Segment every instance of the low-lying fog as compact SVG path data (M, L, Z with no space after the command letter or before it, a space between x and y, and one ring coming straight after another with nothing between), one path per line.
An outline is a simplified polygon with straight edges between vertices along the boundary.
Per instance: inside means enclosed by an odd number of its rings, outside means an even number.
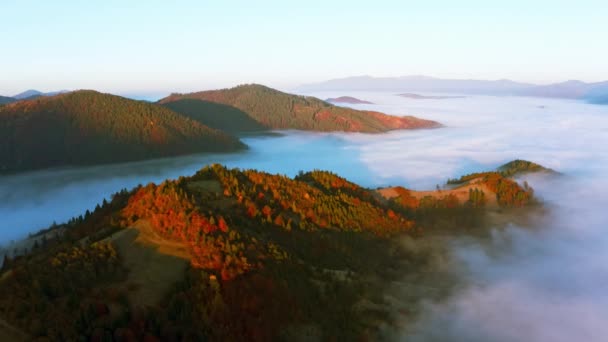
M608 215L605 208L608 204L608 107L573 101L536 98L471 96L466 98L423 100L402 98L389 93L335 92L312 94L322 98L347 95L374 102L374 105L355 105L356 108L377 110L394 114L409 114L440 121L446 128L429 130L392 132L383 135L286 133L281 137L259 137L243 139L252 148L245 153L219 156L195 156L121 165L48 171L0 177L0 244L23 237L56 221L61 222L80 214L117 190L181 175L190 175L205 164L217 162L233 167L252 168L294 176L298 170L329 169L360 184L371 187L399 184L418 189L431 188L461 174L489 169L516 158L531 160L564 173L568 176L554 181L532 177L528 180L550 209L535 229L512 226L494 231L490 242L484 243L465 238L453 240L453 253L466 270L467 285L441 303L427 302L419 319L397 337L415 340L498 341L540 341L605 340L608 333L608 236Z

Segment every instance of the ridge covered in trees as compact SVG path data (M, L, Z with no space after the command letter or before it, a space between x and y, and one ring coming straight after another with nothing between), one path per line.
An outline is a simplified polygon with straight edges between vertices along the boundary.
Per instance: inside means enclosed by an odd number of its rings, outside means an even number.
M32 100L17 102L0 107L0 171L17 171L78 164L92 164L129 161L202 152L228 152L246 148L237 138L211 128L161 106L88 90L83 90L49 97L43 97Z
M293 95L260 85L254 84L248 84L226 89L199 92L187 94L173 94L159 101L159 103L167 105L174 102L186 99L206 101L231 106L243 112L256 122L268 129L292 129L316 131L339 131L377 133L400 129L429 128L440 126L437 122L421 119L411 116L398 117L371 111L361 111L343 107L335 106L314 97ZM205 108L201 103L191 101L174 106L185 112L193 113L201 111Z
M413 272L427 272L429 260L422 251L409 252L397 246L398 237L424 235L424 227L417 220L425 215L452 215L442 209L451 206L421 205L411 208L385 200L372 190L361 187L333 173L319 170L301 173L294 178L252 170L229 169L219 164L203 168L192 176L120 191L109 202L105 201L94 210L57 227L62 233L42 237L26 255L5 259L0 274L0 318L26 333L33 339L122 341L126 340L169 341L196 340L229 341L240 340L263 341L280 339L289 340L304 333L318 340L344 340L375 339L380 332L377 322L391 322L388 306L380 287ZM164 287L157 300L138 301L138 293L153 285L134 281L132 275L152 267L167 267L150 255L161 255L166 246L179 249L179 253L167 257L187 263L185 270ZM462 209L479 210L483 201L482 195L471 191L471 203ZM121 240L133 230L139 238L121 247ZM139 256L142 246L151 246L146 257Z
M468 227L477 226L483 223L483 216L487 209L498 210L520 208L533 205L538 203L534 196L534 191L525 180L521 185L511 178L523 173L532 173L536 172L557 174L557 172L528 161L515 160L498 168L500 171L481 172L469 174L456 179L448 179L446 186L440 187L433 191L415 191L400 186L377 189L377 193L388 201L389 206L394 210L413 220L421 227L452 227L457 226Z
M17 99L11 97L1 96L0 97L0 105L2 105L10 103L17 101Z

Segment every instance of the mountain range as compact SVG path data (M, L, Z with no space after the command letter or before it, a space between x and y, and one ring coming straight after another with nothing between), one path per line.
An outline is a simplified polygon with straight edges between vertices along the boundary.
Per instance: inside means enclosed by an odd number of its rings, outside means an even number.
M2 105L22 100L29 100L44 96L52 96L68 92L68 90L55 91L51 92L43 92L36 90L31 89L12 96L0 96L0 105Z
M49 92L42 92L37 90L31 89L15 95L11 97L20 100L27 99L31 99L42 96L52 96L64 93L69 92L68 90L64 90Z
M317 131L338 131L379 133L391 130L438 127L438 123L409 116L401 117L334 106L319 99L288 94L260 85L243 85L235 88L181 95L174 94L156 103L134 100L90 90L82 90L46 96L24 93L29 98L0 106L0 172L14 172L58 166L123 162L206 152L232 152L247 148L236 136L242 133L275 129L291 129Z
M396 92L413 91L447 93L495 95L510 95L578 99L594 102L603 103L608 102L608 81L592 83L586 83L581 81L573 80L546 85L539 85L528 83L517 82L505 79L497 80L446 79L422 76L384 77L358 76L330 80L318 83L303 85L296 89L301 92L318 91L354 90L359 91L392 91Z
M496 172L479 173L471 176L462 200L452 193L429 191L430 195L417 199L405 188L392 189L396 196L382 197L383 192L365 188L327 171L302 172L295 178L252 170L230 169L217 164L201 168L195 175L120 191L94 209L61 225L56 225L30 238L32 247L4 258L0 268L0 333L6 329L28 341L367 341L383 340L381 326L403 324L401 317L392 315L398 310L415 310L421 299L435 299L449 282L432 272L439 255L433 245L417 239L434 231L442 235L460 227L486 229L485 212L500 210L514 210L534 203L532 189ZM411 278L405 301L386 300L386 289ZM513 173L536 165L520 161L506 167ZM420 284L433 284L432 293Z

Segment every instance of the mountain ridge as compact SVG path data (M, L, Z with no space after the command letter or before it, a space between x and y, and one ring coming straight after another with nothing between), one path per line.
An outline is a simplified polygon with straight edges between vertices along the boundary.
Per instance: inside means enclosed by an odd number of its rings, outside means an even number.
M12 97L18 100L33 99L37 97L44 96L52 96L69 92L69 90L64 90L48 92L43 92L33 89L29 89L13 96Z
M436 298L423 284L441 285L431 267L439 254L431 244L405 243L436 229L453 229L458 226L490 228L484 221L485 200L481 192L471 189L465 203L452 196L422 199L411 207L408 189L397 189L397 196L387 199L332 172L318 170L303 172L292 178L255 170L230 169L214 163L201 169L193 175L120 191L95 209L49 230L36 240L35 247L4 259L0 275L0 318L32 336L56 340L174 340L249 341L290 340L305 333L317 340L382 340L379 327L386 323L397 324L390 313L400 308L412 310L423 301ZM501 193L517 194L517 201L500 203L513 209L530 204L532 189L494 177L497 197ZM406 282L409 298L405 304L384 300L383 290L396 282ZM449 222L452 226L443 228L440 222Z
M0 107L0 171L7 172L61 166L85 164L98 164L131 161L188 154L202 152L227 152L241 150L246 146L236 138L217 130L213 129L164 107L89 90L81 90L58 95L14 102Z
M293 129L315 131L334 131L378 133L399 129L430 128L439 127L440 123L411 116L398 117L371 111L362 111L333 105L314 97L289 94L258 84L245 84L237 87L197 92L186 94L173 94L156 102L165 105L179 100L190 99L213 102L234 107L246 114L263 126L269 129Z
M577 80L572 80L544 85L512 81L507 79L491 80L461 79L446 79L417 75L413 76L389 77L358 76L333 79L317 83L306 84L295 88L299 91L326 91L345 90L362 91L366 90L391 91L420 91L448 93L492 95L507 95L578 99L593 102L604 102L608 95L608 81L596 82L584 82Z

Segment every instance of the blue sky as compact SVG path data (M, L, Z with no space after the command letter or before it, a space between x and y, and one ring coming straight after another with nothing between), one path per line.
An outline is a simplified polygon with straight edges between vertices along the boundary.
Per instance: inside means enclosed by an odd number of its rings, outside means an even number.
M0 5L0 29L3 45L0 55L0 94L9 95L31 88L43 90L90 88L124 94L163 93L169 91L189 91L254 82L285 88L304 83L354 75L395 76L417 74L451 78L509 79L542 83L572 79L595 81L608 80L608 1L471 1L297 1L181 1L135 1L1 0Z

